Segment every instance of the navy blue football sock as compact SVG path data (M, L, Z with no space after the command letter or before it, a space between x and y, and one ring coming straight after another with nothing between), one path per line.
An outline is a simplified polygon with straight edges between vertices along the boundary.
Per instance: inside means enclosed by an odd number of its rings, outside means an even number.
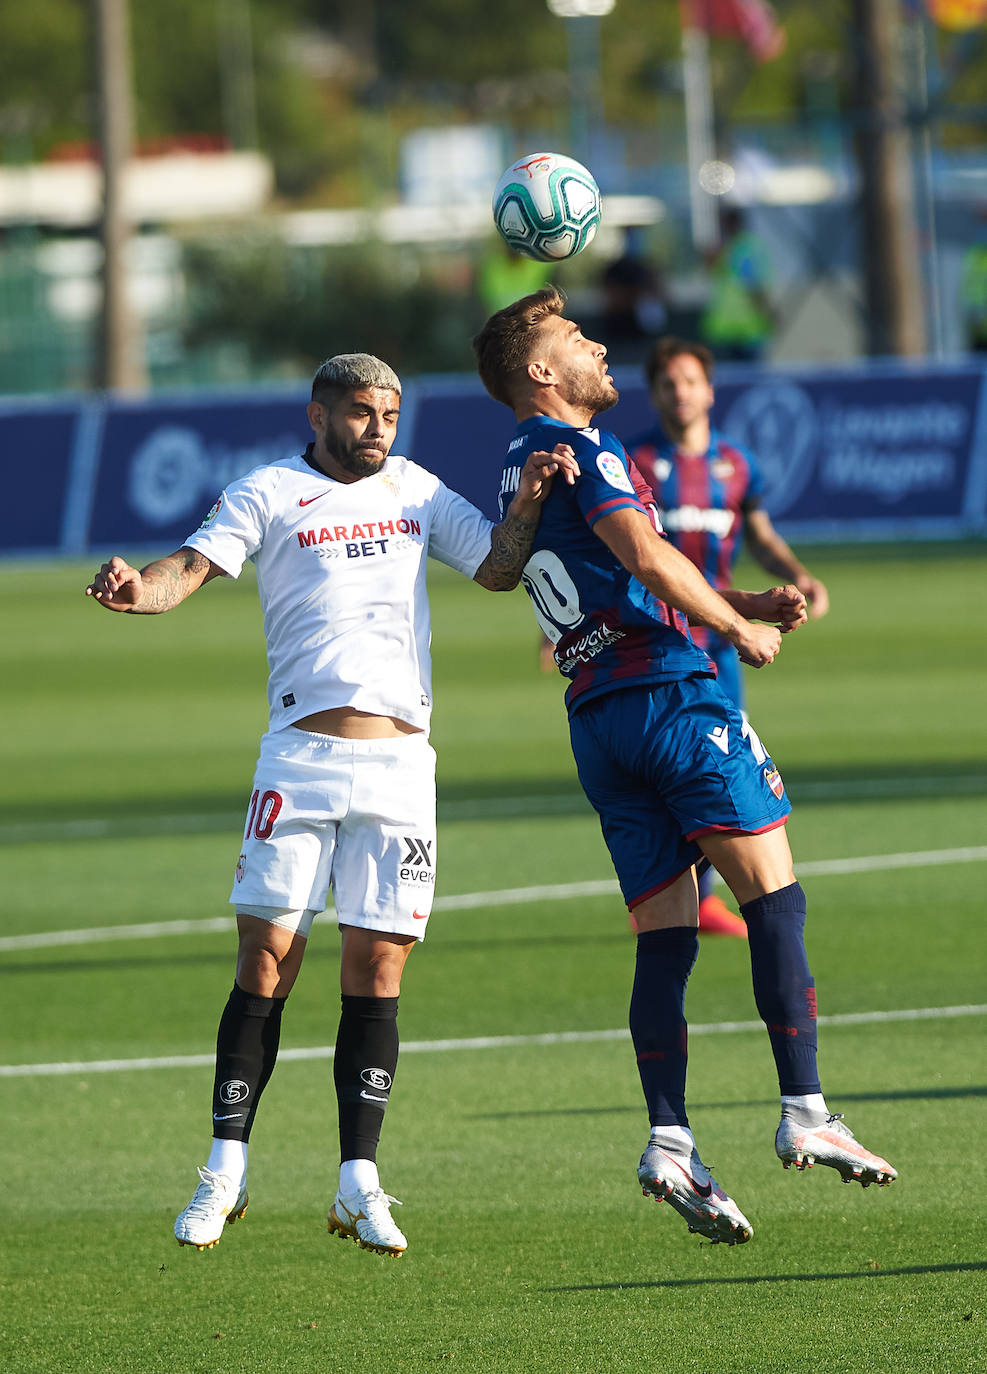
M798 882L741 905L740 912L747 924L755 1000L759 1013L767 1028L783 1095L794 1096L820 1092L817 1067L816 994L804 947L805 895Z
M337 1099L341 1161L364 1159L375 1161L380 1132L398 1060L399 1042L397 1022L398 998L370 997L343 995L341 1014L334 1052L333 1069Z
M259 1102L276 1063L280 1037L281 1020L285 999L268 998L247 993L235 983L221 1018L217 1037L216 1068L214 1081L212 1136L221 1139L248 1141Z
M698 933L694 927L677 926L665 929L643 932L637 936L637 955L629 1018L631 1034L651 1125L689 1125L684 1103L687 1065L687 1025L684 1012L684 1001L687 982L698 955Z

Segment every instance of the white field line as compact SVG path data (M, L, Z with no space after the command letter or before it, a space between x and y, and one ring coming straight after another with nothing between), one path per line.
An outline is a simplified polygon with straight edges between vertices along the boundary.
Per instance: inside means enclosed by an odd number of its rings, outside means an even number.
M626 1040L630 1038L628 1029L617 1029L401 1042L401 1053L435 1053L575 1044ZM83 1076L97 1073L124 1072L174 1068L213 1068L215 1055L211 1054L37 1064L0 1065L0 1078L55 1076ZM987 1015L987 1003L933 1008L906 1009L842 1014L819 1017L819 1024L833 1027L924 1020L936 1020ZM762 1021L700 1023L689 1027L690 1036L743 1033L764 1030ZM332 1046L281 1050L278 1062L331 1059L335 1053Z
M56 931L0 937L0 953L20 950L167 936L232 932L234 928L232 914L222 917ZM458 911L544 901L619 895L619 886L614 878L563 884L542 885L464 894L435 898L432 911ZM977 846L808 862L795 866L798 877L846 875L865 872L987 861L987 846Z

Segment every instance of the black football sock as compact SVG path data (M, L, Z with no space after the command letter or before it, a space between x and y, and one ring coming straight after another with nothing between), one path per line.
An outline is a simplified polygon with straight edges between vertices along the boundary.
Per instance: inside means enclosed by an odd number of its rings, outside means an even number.
M381 1128L398 1060L399 1040L397 1022L398 998L352 996L343 994L341 999L342 1007L334 1054L333 1071L337 1099L341 1161L364 1159L375 1161Z
M212 1135L220 1139L248 1141L259 1101L275 1067L280 1037L281 1020L285 999L263 997L247 993L235 983L221 1018L218 1031L212 1113Z
M685 1091L687 1064L687 1025L684 1012L684 1001L687 982L698 955L698 932L692 927L679 926L639 933L629 1018L631 1034L651 1125L677 1125L688 1127L685 1105Z
M755 1000L760 1015L767 1028L776 1064L781 1095L794 1096L818 1093L816 999L815 986L808 965L803 936L806 916L805 895L798 882L742 905L740 911L747 924Z

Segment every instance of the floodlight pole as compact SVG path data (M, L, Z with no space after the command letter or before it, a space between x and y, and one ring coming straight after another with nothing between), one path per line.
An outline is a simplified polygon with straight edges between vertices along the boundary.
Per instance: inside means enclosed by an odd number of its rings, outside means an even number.
M595 126L603 128L603 105L601 95L601 64L599 34L599 19L613 11L616 0L546 0L549 12L565 20L570 94L570 121L573 155L588 166L592 157L590 131Z
M127 0L91 0L97 91L97 142L102 158L102 202L98 229L103 249L101 276L102 293L95 380L97 387L128 392L145 391L147 380L141 337L127 295L126 254L131 228L124 202L124 177L133 146L133 123Z
M683 6L682 53L688 179L691 226L694 249L701 256L716 247L719 236L718 217L713 197L701 186L699 170L714 157L714 117L708 36L705 30L691 23L688 14L688 6Z
M860 175L864 236L864 263L867 298L868 352L872 355L920 355L926 350L921 264L915 208L915 188L910 153L899 45L900 21L898 0L851 0L855 31L856 83L858 119L857 154Z

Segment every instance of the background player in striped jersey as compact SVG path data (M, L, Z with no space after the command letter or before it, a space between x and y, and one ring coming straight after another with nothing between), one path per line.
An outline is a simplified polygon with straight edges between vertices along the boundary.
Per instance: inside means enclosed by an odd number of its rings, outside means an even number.
M656 341L645 363L645 374L659 423L624 443L627 453L649 486L667 536L719 591L732 586L734 566L743 541L758 564L771 574L795 585L805 596L813 619L826 614L830 602L825 585L808 571L776 529L763 505L764 482L755 457L747 448L730 440L711 425L710 415L715 399L713 384L714 354L703 345L667 336ZM743 710L744 683L736 647L721 636L701 626L694 628L694 637L716 663L720 685ZM700 929L745 935L745 926L713 891L714 874L711 870L700 881Z
M576 468L566 456L526 455L517 497L497 527L422 467L390 453L400 413L401 383L388 365L365 353L330 358L315 375L307 417L316 437L304 454L262 466L231 484L180 550L137 571L117 556L104 564L86 591L108 610L140 615L167 612L215 577L238 576L248 558L256 566L269 663L269 729L263 736L232 893L239 937L235 982L219 1024L212 1110L212 1146L193 1198L174 1223L179 1244L210 1249L247 1208L247 1145L258 1104L276 1063L283 1007L299 971L315 915L326 907L331 885L341 936L341 1011L333 1064L338 1110L341 1167L328 1229L382 1254L401 1255L408 1243L389 1212L396 1200L379 1187L377 1145L398 1059L397 1009L403 966L414 943L424 938L435 879L435 755L428 742L431 696L426 560L432 556L495 592L516 587L551 477L561 468L571 481Z
M816 1061L816 995L804 947L805 895L795 879L785 826L790 807L777 769L747 721L713 677L711 661L690 636L688 622L705 624L730 640L753 667L769 664L778 653L782 631L803 623L805 599L793 585L764 592L715 591L683 555L658 534L634 487L626 453L617 438L593 423L618 397L605 361L606 350L565 317L562 293L547 287L494 314L474 340L479 374L491 396L511 408L519 424L506 456L500 497L503 510L528 452L569 445L580 471L573 485L556 484L547 498L522 580L566 680L571 743L582 787L598 813L625 900L638 920L636 966L630 1006L631 1034L652 1130L637 1173L646 1194L669 1201L693 1229L715 1241L746 1242L754 1229L701 1163L685 1108L687 1037L683 1000L698 949L696 863L704 854L728 882L748 924L755 1000L769 1035L780 1087L782 1114L774 1149L786 1167L819 1162L837 1169L845 1181L886 1183L897 1175L889 1163L861 1147L839 1117L830 1114L821 1090Z

